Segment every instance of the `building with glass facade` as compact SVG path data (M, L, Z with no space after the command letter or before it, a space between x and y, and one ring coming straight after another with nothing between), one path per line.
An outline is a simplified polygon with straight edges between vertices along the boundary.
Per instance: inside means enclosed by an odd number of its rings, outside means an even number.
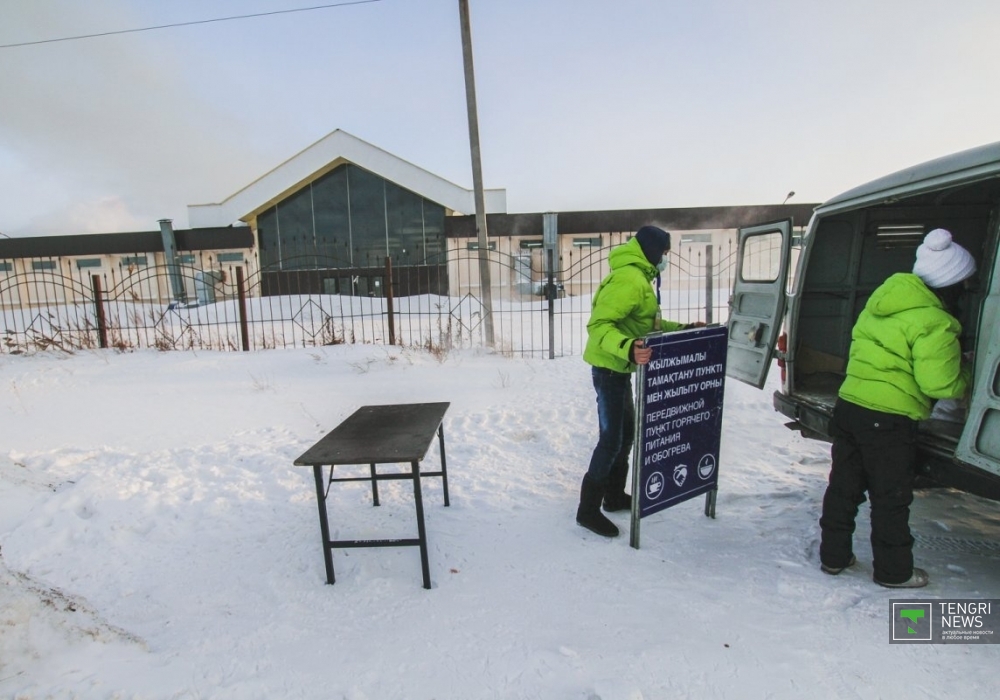
M379 295L380 275L389 257L397 274L422 272L421 278L428 280L428 291L435 291L446 278L445 217L474 213L474 193L453 184L338 129L221 203L188 207L191 227L224 226L243 221L253 229L257 242L258 260L265 294L289 292ZM485 193L488 212L503 213L507 205L504 190L489 190Z
M357 268L378 267L390 254L395 260L411 264L426 264L439 258L443 250L443 235L445 207L354 164L345 164L312 182L255 217L261 267L268 269L310 269L318 267Z

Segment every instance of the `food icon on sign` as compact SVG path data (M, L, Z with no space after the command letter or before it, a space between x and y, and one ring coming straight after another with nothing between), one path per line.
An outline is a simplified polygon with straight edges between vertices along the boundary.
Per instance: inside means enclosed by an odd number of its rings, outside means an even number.
M715 470L716 464L715 457L711 454L705 454L699 462L697 470L701 479L706 480L711 477Z
M663 490L664 482L662 474L658 472L654 472L647 480L645 489L647 497L652 500L654 500L660 496Z

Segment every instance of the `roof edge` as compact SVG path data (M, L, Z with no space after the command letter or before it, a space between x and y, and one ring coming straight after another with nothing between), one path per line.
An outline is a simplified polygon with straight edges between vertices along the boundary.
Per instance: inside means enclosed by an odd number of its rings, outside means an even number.
M900 196L910 196L945 186L1000 176L1000 142L995 142L933 159L889 174L853 188L826 201L817 209L817 213L826 214Z
M223 226L251 218L265 206L298 189L339 164L348 162L363 168L458 213L475 212L473 192L461 187L342 130L337 129L293 156L219 203L188 205L189 226ZM506 211L506 190L492 189L485 192L487 212L498 213Z

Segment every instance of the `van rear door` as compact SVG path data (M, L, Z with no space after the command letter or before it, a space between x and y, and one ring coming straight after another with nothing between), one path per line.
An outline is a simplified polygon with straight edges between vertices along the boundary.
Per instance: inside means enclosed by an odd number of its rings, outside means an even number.
M728 329L727 375L759 388L764 386L779 333L785 306L785 292L792 238L792 220L781 221L740 229L736 276L730 306Z
M976 375L966 423L955 454L959 459L996 475L1000 476L1000 291L997 287L1000 280L993 279L993 288L985 302L979 326L980 334L977 343Z

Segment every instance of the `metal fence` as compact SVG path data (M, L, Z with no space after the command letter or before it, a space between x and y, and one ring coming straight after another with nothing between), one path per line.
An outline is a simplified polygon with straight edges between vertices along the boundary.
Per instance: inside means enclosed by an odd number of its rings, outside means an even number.
M19 354L53 347L68 351L87 348L251 350L356 343L387 344L443 349L486 345L486 307L479 278L480 252L465 242L440 256L419 261L381 259L366 267L347 268L334 258L287 259L270 266L221 265L209 253L187 258L186 264L145 265L140 262L96 274L61 260L36 260L27 272L0 274L0 351ZM552 250L520 251L513 240L488 251L494 347L505 354L554 358L582 353L592 296L608 270L608 252L627 239L628 233L601 236L602 245L579 247L558 256ZM670 254L668 267L657 282L664 318L679 321L725 322L735 266L735 244L720 246L690 245Z

